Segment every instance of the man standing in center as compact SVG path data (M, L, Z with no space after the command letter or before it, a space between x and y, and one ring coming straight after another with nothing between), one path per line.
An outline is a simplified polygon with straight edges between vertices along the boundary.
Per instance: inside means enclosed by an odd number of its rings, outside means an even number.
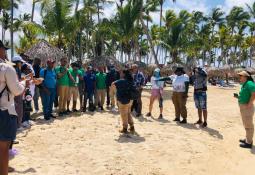
M99 67L98 70L99 68L99 73L96 74L96 83L97 95L96 99L97 99L95 104L98 105L96 104L100 105L98 107L102 109L100 110L104 110L103 106L104 106L105 99L106 89L106 75L103 71L103 67Z
M142 102L141 97L143 88L145 81L145 80L144 76L142 72L138 70L138 66L137 64L133 64L132 67L134 82L136 88L139 92L139 96L138 99L137 99L133 101L132 110L135 110L136 114L136 117L140 117L142 113Z
M59 116L62 116L68 114L66 110L68 96L69 88L69 78L71 77L67 67L68 62L66 57L64 57L59 61L61 61L61 65L60 66L56 68L57 78L58 89L59 101Z

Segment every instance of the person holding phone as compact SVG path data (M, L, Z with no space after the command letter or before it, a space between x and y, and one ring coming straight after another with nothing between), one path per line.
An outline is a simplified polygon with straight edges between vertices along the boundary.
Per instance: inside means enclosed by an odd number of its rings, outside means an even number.
M240 80L241 86L242 84L239 94L234 94L235 97L238 98L239 108L240 106L240 111L243 123L246 133L246 138L244 139L240 139L240 147L245 148L252 148L253 144L254 128L253 120L254 112L254 105L253 105L255 98L255 84L250 72L246 71L241 71L243 72L238 73Z
M71 78L73 82L74 82L73 78L70 75L69 71L67 67L68 65L68 61L66 57L63 57L60 61L61 65L60 66L56 68L57 80L58 89L59 101L59 116L67 115L70 111L67 111L66 107L67 107L68 96L69 90L69 82Z

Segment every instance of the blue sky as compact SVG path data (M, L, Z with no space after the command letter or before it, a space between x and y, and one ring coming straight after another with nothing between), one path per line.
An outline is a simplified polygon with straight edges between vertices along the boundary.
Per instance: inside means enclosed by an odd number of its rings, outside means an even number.
M171 0L165 0L164 8L164 12L169 9L173 9L177 12L184 9L190 11L190 12L195 11L201 11L205 13L205 14L209 14L212 8L219 7L221 7L227 14L233 6L238 5L236 6L241 6L246 8L246 4L247 4L251 5L255 0L177 0L176 4L175 2L173 4ZM19 14L26 13L31 13L32 7L32 1L34 0L22 0L23 2L19 7L19 9L15 11L15 15L18 16ZM104 11L104 17L109 17L113 16L116 12L116 6L114 2L114 5L106 7ZM35 14L34 19L37 23L41 23L41 18L40 14L39 5L37 5L35 10ZM152 13L151 15L153 19L154 23L158 23L159 19L159 13ZM19 38L18 36L22 34L20 33L15 33L14 35L14 39L15 43L18 43ZM10 37L8 30L6 33L6 39L8 40ZM1 27L0 29L0 34L1 32ZM115 1L119 2L119 0Z

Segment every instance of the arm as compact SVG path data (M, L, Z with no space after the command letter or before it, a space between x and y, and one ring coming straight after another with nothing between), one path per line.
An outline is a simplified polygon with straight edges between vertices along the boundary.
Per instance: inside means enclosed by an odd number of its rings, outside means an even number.
M63 72L60 72L60 70L59 70L59 72L57 73L57 78L60 79L68 72L67 68L65 68L65 70ZM60 69L60 68L59 68Z
M8 67L6 71L5 76L7 86L11 93L15 96L17 96L23 93L25 88L26 82L24 81L19 82L18 77L17 77L15 69L11 67Z
M253 106L253 105L255 98L255 92L253 92L249 102L248 105L249 107Z

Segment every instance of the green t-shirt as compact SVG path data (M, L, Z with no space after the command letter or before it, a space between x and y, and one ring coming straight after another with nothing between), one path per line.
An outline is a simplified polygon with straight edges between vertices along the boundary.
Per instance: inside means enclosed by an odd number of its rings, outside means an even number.
M242 85L239 95L239 104L248 104L252 95L253 92L254 94L255 90L255 83L251 81L248 81Z
M101 89L106 89L106 74L104 73L100 73L100 72L96 74L96 88L100 90Z
M75 82L75 84L70 78L69 82L69 86L72 87L77 87L79 83L79 76L81 76L82 75L80 71L81 70L78 70L74 71L71 67L69 70L70 75L74 78Z
M82 68L80 69L79 70L81 74L82 79L83 78L85 74L85 70ZM80 79L79 84L84 83L83 81L85 80L81 80Z
M65 75L59 79L57 80L57 84L63 86L69 86L69 81L68 70ZM59 66L55 69L57 74L62 73L65 71L65 68L61 66Z

